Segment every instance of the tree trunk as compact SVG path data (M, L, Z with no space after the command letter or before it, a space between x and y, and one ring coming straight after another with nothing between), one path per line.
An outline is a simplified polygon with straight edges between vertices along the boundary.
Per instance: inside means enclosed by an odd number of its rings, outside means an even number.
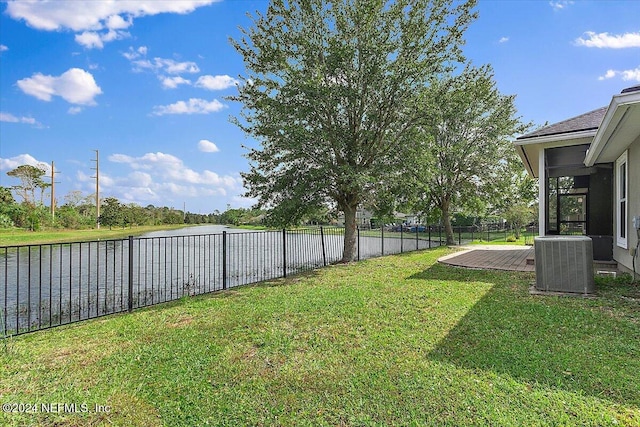
M512 226L514 229L514 233L516 240L518 240L520 239L521 227L522 227L520 223L516 221L516 222L513 223Z
M356 216L357 204L353 205L349 205L345 204L343 208L344 213L345 229L343 253L343 256L340 262L342 263L346 263L354 261L356 257L357 242L356 241L357 237L356 230Z
M455 243L453 229L451 224L449 208L450 208L450 201L448 197L443 198L440 208L442 212L442 217L443 223L445 228L446 240L447 245L454 245Z

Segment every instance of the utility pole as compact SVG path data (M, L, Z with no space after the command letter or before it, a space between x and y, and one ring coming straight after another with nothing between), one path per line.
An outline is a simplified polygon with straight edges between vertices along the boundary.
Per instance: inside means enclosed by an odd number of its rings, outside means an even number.
M52 160L51 165L51 208L50 206L51 211L51 215L53 220L55 219L55 182L56 184L55 177L55 173L59 173L60 172L55 172L54 163Z
M100 209L99 186L99 150L94 150L96 154L95 160L91 160L95 162L95 168L91 168L97 172L94 177L96 181L96 228L99 229L100 227L99 217L100 215Z

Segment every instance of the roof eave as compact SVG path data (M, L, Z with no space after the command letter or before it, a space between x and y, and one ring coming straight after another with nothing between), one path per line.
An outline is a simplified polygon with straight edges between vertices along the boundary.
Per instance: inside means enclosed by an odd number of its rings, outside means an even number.
M514 145L520 146L536 144L550 143L584 138L595 137L597 130L595 129L590 129L586 130L550 135L520 139L514 141Z
M613 96L612 100L603 119L602 123L595 134L593 141L588 151L584 162L585 166L590 167L597 163L601 154L607 145L615 136L621 123L623 123L625 115L628 111L628 107L634 104L640 104L640 91L625 93Z
M586 144L590 144L596 132L595 130L586 130L560 134L541 136L517 140L513 142L517 153L521 159L527 171L532 178L538 178L539 154L541 149Z

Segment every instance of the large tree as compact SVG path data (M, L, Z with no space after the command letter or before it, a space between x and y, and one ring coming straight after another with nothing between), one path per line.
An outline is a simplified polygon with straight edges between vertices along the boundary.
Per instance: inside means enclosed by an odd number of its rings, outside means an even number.
M46 173L46 168L44 164L36 166L30 165L22 165L7 172L7 175L19 179L22 184L13 186L14 191L22 198L25 203L32 205L36 205L36 189L40 189L40 204L43 204L44 190L52 185L44 182L43 177Z
M422 121L415 129L413 155L407 159L407 177L412 177L412 188L420 195L425 195L422 206L436 208L440 213L445 228L448 244L453 244L454 238L450 216L457 210L479 210L495 205L506 195L505 190L512 178L511 169L515 155L511 142L514 135L527 129L528 125L524 125L516 115L515 97L500 94L493 79L491 66L476 67L468 66L455 76L433 81L423 92L423 101L420 105ZM472 212L477 215L485 212Z
M342 262L354 260L356 252L356 209L375 196L375 189L397 170L397 160L403 151L405 136L417 119L417 95L430 79L445 72L462 58L460 48L464 31L475 17L473 0L458 3L451 0L289 0L273 0L265 13L253 17L253 27L243 30L243 38L231 42L244 58L247 73L235 99L244 104L242 117L235 120L242 129L261 143L261 147L249 149L250 171L243 174L249 196L258 198L260 207L270 208L270 218L284 225L295 222L322 206L332 205L345 214L345 238Z
M114 226L123 226L125 218L124 217L124 207L119 201L119 200L113 197L108 197L104 199L100 217L98 218L100 225L108 226L110 230Z

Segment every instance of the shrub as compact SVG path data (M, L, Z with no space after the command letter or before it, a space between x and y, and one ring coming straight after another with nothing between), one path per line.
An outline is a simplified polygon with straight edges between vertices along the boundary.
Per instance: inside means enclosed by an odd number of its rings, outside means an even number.
M15 225L14 224L12 220L8 215L4 214L0 214L0 228L11 228Z

